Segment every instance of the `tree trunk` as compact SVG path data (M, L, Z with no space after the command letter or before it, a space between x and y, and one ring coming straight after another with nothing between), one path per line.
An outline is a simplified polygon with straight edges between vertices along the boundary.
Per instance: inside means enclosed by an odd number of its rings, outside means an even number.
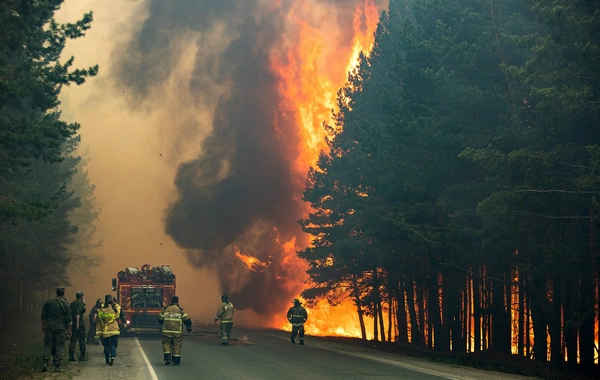
M480 281L478 277L474 276L472 280L473 282L473 294L474 326L474 352L478 352L481 351L481 302Z
M543 307L541 296L544 298L547 286L545 279L539 279L531 284L537 294L532 295L531 314L534 332L534 360L541 362L547 362L547 330L548 322L545 317L542 309Z
M525 355L525 345L524 347L526 331L525 330L525 307L524 296L525 298L523 279L521 274L519 272L518 279L518 334L518 355Z
M580 306L580 311L581 323L579 333L579 347L580 363L581 369L584 373L589 374L593 373L594 367L594 355L595 351L594 336L594 318L595 314L594 309L595 304L594 299L594 290L593 271L590 256L590 260L585 261L581 266L581 276L580 295L581 299Z
M491 280L492 304L492 339L490 347L500 352L511 354L511 340L510 319L507 312L507 302L510 306L510 293L506 295L506 283L498 280ZM490 268L490 278L510 280L510 277L504 278L506 274L505 262L500 267L500 262Z
M448 351L448 345L445 339L446 335L442 324L440 312L440 301L438 281L438 273L431 273L428 282L428 295L429 317L430 324L434 329L429 331L430 339L432 345L435 351ZM434 340L431 340L432 336Z
M389 295L388 296L388 335L387 340L388 342L392 342L393 340L392 336L393 316L394 305L393 304L394 301L393 296L391 291L388 291Z
M425 319L425 311L424 296L423 294L424 290L422 286L416 286L415 289L417 297L417 301L419 314L419 325L421 328L420 333L421 331L421 342L425 343L431 349L431 343L430 336L430 329L426 328Z
M396 293L397 307L396 311L396 315L398 330L398 342L403 343L408 343L408 339L407 328L408 328L406 314L406 299L404 290L404 286L402 282L397 282Z
M364 319L364 312L361 305L362 305L360 297L360 293L357 282L356 275L353 275L352 277L353 295L355 299L355 303L357 308L358 317L361 330L361 334L362 340L367 340L366 329Z
M422 342L420 329L417 321L417 317L415 308L415 304L414 283L412 277L413 276L409 276L406 284L405 284L407 299L407 303L409 311L411 330L411 343L420 346Z
M562 291L561 280L558 275L554 275L552 283L552 319L550 322L549 330L551 342L551 362L554 367L560 369L562 368L563 361L562 356L561 321L561 308L562 300L561 293Z
M573 303L576 298L574 295L574 288L573 284L574 280L572 272L571 272L569 277L567 277L565 293L565 298L563 302L564 306L564 336L567 353L567 366L569 370L574 371L576 370L577 366L576 332L573 311Z
M372 306L373 314L373 340L375 341L379 341L378 319L378 313L377 302L373 302L373 308Z

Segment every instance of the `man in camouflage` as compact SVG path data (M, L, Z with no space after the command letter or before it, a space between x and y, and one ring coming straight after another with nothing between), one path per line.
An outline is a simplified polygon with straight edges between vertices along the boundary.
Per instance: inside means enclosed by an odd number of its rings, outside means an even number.
M161 331L163 338L162 343L165 365L169 365L172 363L179 366L181 358L182 336L183 326L185 323L188 333L192 331L192 322L189 317L179 305L179 299L176 295L171 298L171 305L164 308L158 316L159 323L162 325Z
M55 372L62 372L61 364L62 360L62 353L64 348L65 340L71 337L71 331L72 319L69 305L64 298L65 288L59 286L56 290L56 297L47 300L43 307L41 315L42 327L42 332L46 334L44 340L45 346L43 360L45 360L41 371L46 372L48 369L48 363L52 354L55 367Z
M102 304L102 300L98 299L95 304L92 308L89 314L89 318L90 326L88 330L87 339L86 343L98 345L100 340L95 338L96 330L97 310Z
M69 361L74 362L76 361L74 355L77 342L79 342L80 355L79 360L84 361L85 360L86 346L85 337L86 339L86 331L84 315L86 311L86 307L84 299L84 295L83 291L78 291L76 294L76 298L70 305L71 315L72 317L73 333L70 339L69 350Z

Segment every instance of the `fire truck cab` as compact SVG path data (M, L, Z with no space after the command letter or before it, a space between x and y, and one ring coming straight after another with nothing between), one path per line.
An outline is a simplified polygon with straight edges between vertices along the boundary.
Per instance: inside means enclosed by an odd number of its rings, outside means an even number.
M116 297L126 317L129 327L136 328L160 328L157 317L161 310L170 304L171 297L175 296L176 282L175 275L167 264L156 267L152 267L148 264L144 264L141 268L129 267L123 271L119 271L116 278L112 278L112 289L117 293Z

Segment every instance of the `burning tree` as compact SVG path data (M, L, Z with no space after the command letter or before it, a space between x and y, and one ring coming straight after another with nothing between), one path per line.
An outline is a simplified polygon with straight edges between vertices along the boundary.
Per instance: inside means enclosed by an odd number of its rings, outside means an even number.
M443 351L471 352L491 349L551 361L559 368L564 361L591 374L598 359L598 293L599 262L597 256L597 170L599 109L598 66L598 12L594 5L556 1L508 2L424 3L391 0L389 13L381 21L371 56L365 59L339 97L340 110L331 129L338 132L310 174L305 198L315 209L300 225L315 238L311 246L299 254L311 263L310 275L316 286L304 294L311 296L344 287L363 311L375 316L374 336L377 340L388 313L388 340L396 340ZM364 286L353 295L351 281Z

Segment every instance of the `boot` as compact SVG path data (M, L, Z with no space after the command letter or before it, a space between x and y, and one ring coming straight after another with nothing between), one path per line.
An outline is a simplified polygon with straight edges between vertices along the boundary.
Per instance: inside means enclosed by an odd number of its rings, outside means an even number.
M64 372L64 369L61 368L60 365L55 365L55 369L54 372Z
M173 364L176 365L180 365L180 357L176 356L178 357L174 356L173 359Z
M300 343L298 344L303 345L304 345L304 338L300 338Z
M113 366L115 358L113 357L111 357L109 362L109 366Z
M293 344L295 344L295 339L296 338L292 337L290 339Z
M80 354L79 361L86 361L85 356L85 351L82 351Z
M74 351L70 351L69 354L69 362L76 362L76 359L74 357Z
M171 354L169 353L165 353L164 356L164 361L165 365L170 365L172 363L171 358Z
M42 368L42 372L47 372L48 370L48 359L44 359L43 367Z

